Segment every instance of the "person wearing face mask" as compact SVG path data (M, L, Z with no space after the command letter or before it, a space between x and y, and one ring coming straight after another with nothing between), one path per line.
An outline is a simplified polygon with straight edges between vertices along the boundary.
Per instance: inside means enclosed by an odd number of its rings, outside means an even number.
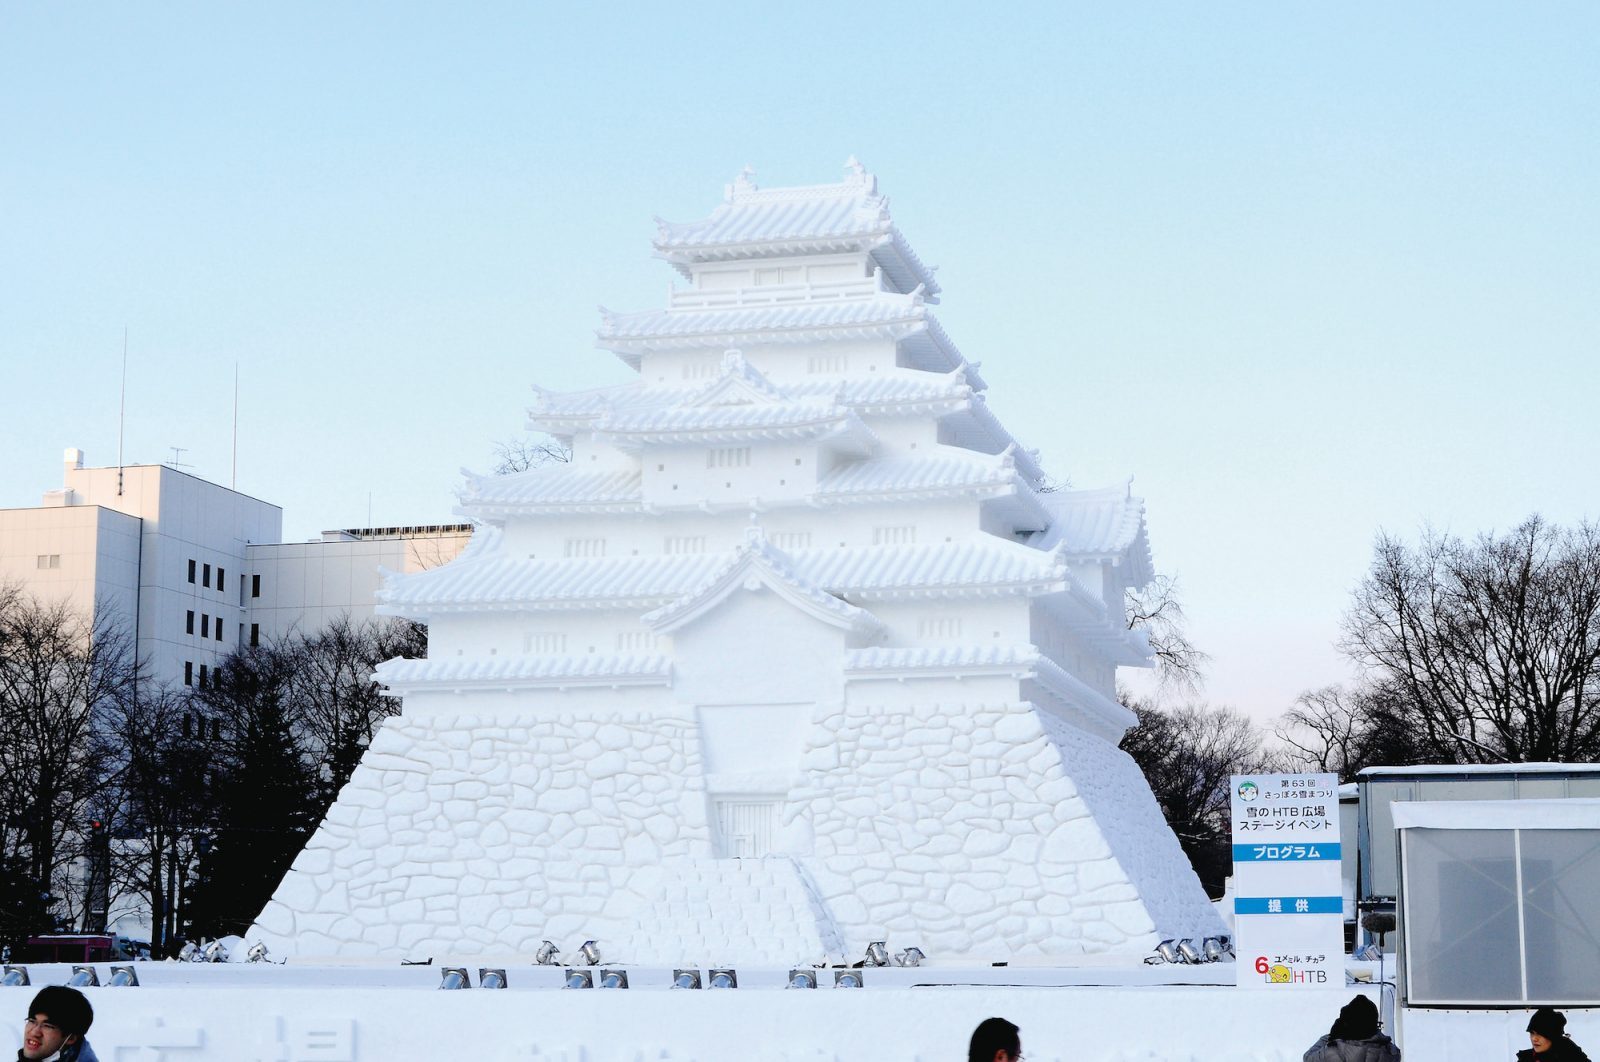
M1302 1062L1400 1062L1401 1053L1388 1036L1382 1033L1377 1007L1367 996L1357 995L1343 1007L1328 1033L1317 1040L1304 1054Z
M1587 1062L1588 1057L1582 1049L1565 1034L1566 1018L1562 1012L1549 1008L1538 1008L1526 1026L1532 1047L1517 1052L1517 1062Z
M49 986L40 990L32 1001L24 1025L22 1046L17 1055L18 1062L97 1062L97 1057L84 1037L93 1021L92 1007L84 995L71 987Z

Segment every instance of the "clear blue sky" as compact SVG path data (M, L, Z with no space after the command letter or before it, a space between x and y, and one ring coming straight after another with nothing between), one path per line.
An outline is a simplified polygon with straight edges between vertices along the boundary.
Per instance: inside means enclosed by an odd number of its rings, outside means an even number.
M82 445L95 465L115 462L122 327L130 328L128 459L162 461L179 445L196 473L228 482L233 366L242 374L238 488L283 505L290 537L368 521L391 523L449 520L457 467L486 468L493 441L520 432L529 384L569 389L625 380L624 366L591 346L597 303L628 311L660 305L670 273L650 256L651 216L702 217L746 162L769 184L833 181L852 152L877 174L912 245L942 269L944 325L991 382L991 405L1052 472L1089 487L1133 474L1148 507L1158 564L1181 578L1196 639L1216 657L1207 694L1266 718L1346 670L1330 643L1377 529L1504 529L1536 509L1564 523L1599 515L1600 5L978 4L600 5L338 3L66 5L0 5L0 505L27 505L58 482L61 448Z

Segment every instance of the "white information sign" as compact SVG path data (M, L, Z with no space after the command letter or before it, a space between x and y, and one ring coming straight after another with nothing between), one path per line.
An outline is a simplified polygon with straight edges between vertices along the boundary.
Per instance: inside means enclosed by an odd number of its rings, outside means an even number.
M1331 774L1260 774L1233 777L1231 799L1235 938L1238 984L1242 987L1277 989L1340 987L1343 983L1343 911L1337 777Z

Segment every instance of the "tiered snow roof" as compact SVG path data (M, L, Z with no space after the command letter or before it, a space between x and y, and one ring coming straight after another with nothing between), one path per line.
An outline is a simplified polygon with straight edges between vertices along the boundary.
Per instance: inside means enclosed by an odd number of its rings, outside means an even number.
M1152 578L1154 570L1144 517L1144 499L1132 495L1130 481L1124 485L1100 489L1051 492L1040 497L1053 516L1049 528L1031 537L1031 544L1042 549L1061 549L1075 558L1105 560L1114 563L1131 563L1130 586L1142 586Z
M845 179L835 184L762 189L755 184L753 171L747 167L725 191L725 201L706 218L684 224L658 220L657 253L687 275L691 264L729 259L844 251L866 251L902 293L920 288L933 299L940 291L933 269L923 264L891 221L887 197L878 194L876 179L853 157L847 161Z
M443 613L487 610L652 609L695 593L727 571L733 552L605 558L532 559L507 554L499 548L500 531L481 527L474 538L479 548L444 566L391 580L379 594L387 613L421 617ZM1025 595L1071 591L1088 603L1098 600L1074 582L1060 555L980 534L968 541L916 546L802 549L784 553L766 545L792 579L829 594L867 600Z

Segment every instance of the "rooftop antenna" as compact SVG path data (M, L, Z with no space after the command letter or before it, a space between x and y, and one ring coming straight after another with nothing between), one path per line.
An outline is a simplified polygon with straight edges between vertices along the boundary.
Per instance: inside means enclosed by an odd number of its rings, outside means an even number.
M181 455L189 448L174 446L168 447L173 453L172 460L168 463L171 467L179 468L192 467L181 461Z
M239 366L236 359L235 368L233 415L232 462L232 471L230 489L236 490L237 484L237 457L238 423L239 371Z
M127 363L128 329L125 324L120 394L119 399L118 477L117 482L117 496L122 497L124 490L123 450L125 421L126 371Z

